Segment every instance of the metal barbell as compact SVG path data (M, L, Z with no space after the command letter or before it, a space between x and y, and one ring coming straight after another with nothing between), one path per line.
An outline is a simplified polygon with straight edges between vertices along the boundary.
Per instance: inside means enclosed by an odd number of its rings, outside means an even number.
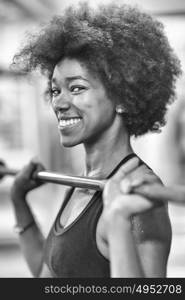
M103 191L107 180L101 180L89 178L90 177L74 176L68 175L46 171L42 171L35 174L35 178L41 181L46 182L75 187L86 188L98 191ZM165 187L161 185L157 184L153 185L149 185L145 184L136 188L135 187L133 192L145 197L146 197L152 201L156 201L173 202L177 204L185 205L185 186L179 186ZM19 171L15 169L7 168L4 162L0 160L0 181L5 176L9 175L10 176L15 176ZM147 190L146 188L147 185Z
M100 180L92 179L88 177L76 176L67 175L48 171L40 171L33 177L43 182L47 182L52 183L64 185L75 187L86 188L90 188L88 189L103 191L106 180ZM0 181L5 176L9 175L10 176L14 176L20 171L15 169L7 168L4 162L0 160Z

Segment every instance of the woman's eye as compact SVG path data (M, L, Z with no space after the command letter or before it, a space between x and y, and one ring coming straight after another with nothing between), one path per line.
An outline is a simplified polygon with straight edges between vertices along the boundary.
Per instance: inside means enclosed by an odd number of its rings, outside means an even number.
M72 86L70 89L72 93L78 93L86 89L85 88L84 86Z
M52 88L51 91L51 95L54 97L60 94L60 90L55 88Z

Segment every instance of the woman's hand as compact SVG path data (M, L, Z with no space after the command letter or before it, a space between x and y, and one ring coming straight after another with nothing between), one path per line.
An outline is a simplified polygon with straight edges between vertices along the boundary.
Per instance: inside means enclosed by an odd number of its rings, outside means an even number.
M99 226L100 230L99 239L104 248L108 248L107 252L110 261L111 277L157 277L165 274L165 266L169 251L170 239L170 226L164 207L151 211L151 214L139 215L139 229L131 221L131 217L149 210L164 203L157 199L151 201L142 196L143 188L156 187L162 187L161 182L153 172L145 165L139 166L139 158L133 158L123 165L114 176L108 180L105 186L103 194L103 199L104 205ZM158 257L156 264L156 252ZM137 190L142 192L138 193Z
M154 206L161 204L162 203L158 201L154 202L150 201L142 196L134 193L137 192L137 187L141 187L143 185L161 185L161 182L157 176L145 165L139 166L139 159L136 157L130 160L119 169L115 175L108 180L105 186L103 194L104 207L102 215L105 220L110 223L112 219L115 219L115 216L121 215L123 218L130 219L131 216L145 211L150 209Z
M34 179L35 175L39 172L45 170L45 169L42 164L34 159L32 159L29 164L24 167L16 176L12 187L11 190L11 194L12 200L19 198L24 198L28 192L38 187L42 184L38 179Z

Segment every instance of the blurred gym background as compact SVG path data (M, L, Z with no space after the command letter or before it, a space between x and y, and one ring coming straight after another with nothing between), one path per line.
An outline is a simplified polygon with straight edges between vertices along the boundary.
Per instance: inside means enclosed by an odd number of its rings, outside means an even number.
M33 157L37 156L49 170L72 174L79 174L83 168L84 153L81 146L66 149L60 145L57 129L57 123L49 105L44 99L45 80L40 76L36 75L26 77L10 69L12 58L24 39L26 32L37 28L38 24L45 22L55 14L60 14L66 5L75 3L79 0L0 0L0 159L4 160L8 166L20 169L25 164ZM185 78L184 73L177 83L177 100L169 109L167 117L167 124L160 134L150 134L132 141L135 150L153 169L162 179L165 184L179 183L184 184L185 180ZM10 200L9 193L13 179L7 177L0 181L0 277L32 277L22 256L18 242L18 238L13 229L15 222L13 211ZM131 4L136 4L141 8L150 13L164 23L165 30L171 44L181 61L183 72L185 68L185 0L119 0ZM29 202L36 217L46 236L54 220L66 187L52 184L48 184L31 193L29 197ZM169 204L169 210L173 233L172 245L168 265L168 277L185 277L185 207ZM101 0L89 0L92 5L97 5Z

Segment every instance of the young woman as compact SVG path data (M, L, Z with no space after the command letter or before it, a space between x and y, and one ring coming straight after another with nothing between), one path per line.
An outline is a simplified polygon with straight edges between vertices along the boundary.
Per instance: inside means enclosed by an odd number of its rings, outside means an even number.
M165 124L164 117L168 105L173 99L175 81L180 72L179 64L164 35L162 25L148 15L126 5L106 5L94 10L84 3L81 7L67 9L62 16L55 17L35 36L31 36L29 41L19 54L15 56L14 63L20 65L24 70L29 71L38 68L45 73L49 81L49 94L52 106L57 119L61 142L67 148L83 143L86 154L86 167L84 171L85 176L102 179L109 178L104 194L85 189L71 188L68 192L47 239L44 238L34 219L26 200L26 194L40 184L33 179L33 173L44 168L41 164L33 161L20 172L16 178L11 193L18 224L20 228L20 243L29 266L34 276L48 276L44 269L49 269L50 275L56 277L162 277L166 275L166 267L171 241L171 229L166 206L160 204L154 209L144 214L136 215L139 211L132 204L138 199L146 200L134 194L127 195L131 191L127 183L131 176L135 181L155 183L160 181L152 172L133 152L130 142L131 135L139 136L147 132L157 130ZM123 212L120 206L123 190L132 208ZM124 174L124 189L119 188L120 170L122 177Z

